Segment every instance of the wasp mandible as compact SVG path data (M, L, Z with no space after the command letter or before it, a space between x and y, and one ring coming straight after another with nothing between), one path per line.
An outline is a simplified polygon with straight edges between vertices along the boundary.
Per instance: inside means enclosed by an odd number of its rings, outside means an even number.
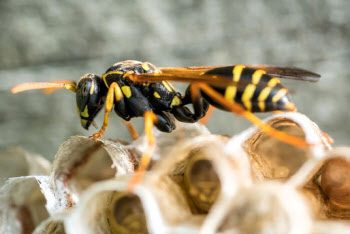
M210 105L225 111L230 111L243 116L263 130L267 134L289 144L303 147L309 145L304 140L274 129L260 120L252 112L287 111L295 111L296 107L292 101L288 90L281 83L279 78L284 78L307 81L316 82L320 79L320 75L300 68L259 65L243 65L196 67L172 67L157 68L150 63L131 60L115 63L101 77L94 74L85 74L77 83L69 81L43 82L19 84L12 88L13 93L34 89L68 89L76 93L76 99L77 111L83 127L87 130L99 112L105 104L104 120L100 131L90 136L95 140L99 139L104 133L108 125L109 114L113 109L125 122L135 117L145 117L145 132L149 145L154 146L154 137L152 133L153 124L162 132L171 132L175 127L174 116L178 121L192 123L204 117ZM169 81L177 81L190 83L184 95L175 90ZM146 169L152 153L152 147L149 147L149 152L142 158L140 168ZM193 112L188 108L188 104L193 104Z

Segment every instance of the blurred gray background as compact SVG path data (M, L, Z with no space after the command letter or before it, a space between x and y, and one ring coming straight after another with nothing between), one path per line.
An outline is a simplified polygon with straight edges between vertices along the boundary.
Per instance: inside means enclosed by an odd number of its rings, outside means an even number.
M306 114L335 139L335 145L350 144L350 118L349 108L350 92L350 14L350 0L293 1L287 0L253 1L225 0L221 1L207 0L189 0L167 1L157 0L119 1L41 1L37 0L27 1L0 1L0 82L1 113L0 118L0 149L18 145L32 152L40 153L49 159L53 158L60 144L70 136L78 134L89 135L97 131L92 127L88 132L81 128L75 108L75 95L67 90L61 90L45 96L41 91L32 91L14 95L10 93L10 89L14 84L33 81L47 81L61 79L77 80L85 73L102 74L109 66L118 61L129 59L148 61L158 66L179 66L224 65L241 63L252 64L270 64L302 67L321 74L323 79L317 84L294 81L282 81L292 92L299 111ZM234 135L251 125L246 120L217 110L209 123L211 132ZM128 134L117 115L111 114L110 124L105 137L131 140ZM143 128L142 119L134 120L140 133ZM103 114L101 113L95 121L101 126Z

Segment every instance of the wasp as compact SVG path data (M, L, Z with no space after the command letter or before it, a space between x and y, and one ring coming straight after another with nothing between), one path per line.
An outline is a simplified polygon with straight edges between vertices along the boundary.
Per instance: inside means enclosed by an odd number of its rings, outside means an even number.
M80 78L79 82L64 81L29 83L16 85L12 89L13 93L34 89L68 89L76 93L76 107L83 128L88 129L90 125L94 125L94 118L105 105L105 111L103 124L100 130L91 136L95 140L99 139L104 133L108 125L109 114L113 108L116 114L126 121L136 117L145 117L145 131L149 145L154 145L154 137L152 133L153 124L162 132L171 132L175 127L174 118L182 122L193 123L204 117L210 105L225 111L230 111L243 116L263 130L267 134L287 143L298 146L307 146L306 141L276 130L264 123L252 113L257 112L282 111L295 111L296 107L292 101L288 89L282 85L279 78L316 82L320 79L320 75L300 68L262 65L242 65L199 67L169 67L157 68L152 63L129 60L113 64L102 76L87 74ZM184 95L180 94L171 84L170 81L190 82ZM141 166L146 167L151 157L142 157ZM193 112L188 107L189 103L193 105ZM152 150L145 154L151 155Z

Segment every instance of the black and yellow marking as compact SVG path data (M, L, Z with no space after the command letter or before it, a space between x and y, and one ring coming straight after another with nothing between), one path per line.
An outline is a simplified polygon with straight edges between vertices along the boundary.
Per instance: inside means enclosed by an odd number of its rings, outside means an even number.
M235 86L228 86L225 91L224 98L225 96L225 99L231 102L233 102L235 98L237 91L237 87ZM234 67L232 71L233 77L232 81L237 82L240 80L241 76L242 73L245 68L245 65L237 65L235 66Z
M248 84L250 85L247 85L243 92L241 100L244 106L248 111L252 111L252 98L256 89L256 85L252 84Z
M95 83L93 82L91 82L90 93L91 96L94 92L95 88Z
M237 91L237 87L235 86L228 86L225 91L224 97L226 97L224 98L230 102L233 102L235 98Z
M143 64L142 62L141 67L147 72L151 69L148 63L146 62L144 63Z
M176 90L175 89L170 82L164 81L162 81L163 86L170 92L175 92Z
M280 110L295 111L296 109L290 99L288 90L281 85L279 78L284 78L316 82L321 76L312 72L297 68L262 65L248 65L193 67L173 67L157 68L150 63L131 60L114 63L101 77L94 74L85 74L77 83L65 80L49 82L26 83L14 86L11 91L16 93L28 90L41 89L48 91L59 89L68 89L76 93L77 109L83 128L88 129L90 124L94 124L93 120L105 104L105 116L103 125L100 131L92 136L95 140L101 137L108 124L108 115L113 108L120 117L128 122L131 118L143 116L148 111L154 112L157 117L154 125L163 132L171 132L175 127L174 121L163 114L172 114L178 121L193 123L202 118L207 112L209 104L225 111L232 111L250 118L253 123L261 125L259 121L249 112L263 112ZM184 96L180 95L168 81L181 81L191 83ZM296 140L288 140L289 136L283 138L285 142L299 142ZM273 131L269 130L271 136L280 136ZM188 103L193 105L193 111L187 108ZM197 87L195 93L191 87ZM265 125L263 132L267 129Z
M253 112L260 112L273 111L281 108L279 103L276 103L284 96L288 93L288 90L283 88L280 84L280 80L276 77L272 77L266 73L266 71L259 69L257 70L240 66L236 69L236 65L233 69L233 80L238 82L242 81L241 86L237 86L241 89L230 87L225 91L225 98L232 98L231 101L239 103L247 110Z
M171 132L175 127L174 120L167 115L172 115L181 122L193 123L204 117L207 112L209 104L220 109L233 112L243 116L256 125L267 134L292 145L303 146L309 146L305 141L276 130L265 124L251 112L284 111L295 111L296 107L290 99L288 90L281 85L279 78L284 78L311 81L317 81L321 76L303 69L262 65L251 66L247 65L224 66L157 68L150 63L128 60L111 65L102 77L92 74L86 74L77 83L69 81L28 83L13 87L12 92L15 93L33 89L68 89L76 93L77 109L83 128L88 129L90 124L94 124L93 120L105 103L105 112L103 124L99 132L92 135L95 141L102 137L108 125L109 114L113 108L120 117L127 121L135 117L145 116L145 134L148 139L148 148L140 161L139 173L146 170L154 149L154 137L152 133L153 126L164 132ZM183 97L168 81L181 81L191 83ZM193 111L186 107L189 103L193 105Z
M242 104L248 111L252 111L253 109L252 99L257 88L256 86L260 81L261 78L266 72L262 70L253 70L248 68L244 65L237 65L233 67L232 72L233 76L232 80L237 83L242 80L248 83L242 91L242 86L239 90L237 85L228 86L225 91L224 95L225 99L231 102L238 102ZM252 82L250 84L247 82Z
M263 70L259 70L261 69L257 70L253 73L252 78L252 83L256 85L259 83L261 78L263 74L265 74L267 73Z
M175 96L174 96L171 102L170 107L179 106L181 103L181 101L179 97Z
M124 95L128 98L129 98L133 95L132 94L130 86L125 85L121 87L121 89Z
M122 78L126 78L130 75L134 74L136 72L132 71L129 71L125 72L122 76Z
M123 97L123 93L119 85L116 85L115 88L114 92L116 101L119 102Z
M161 99L161 97L158 92L155 91L153 94L153 96L159 99L160 97Z
M284 88L282 89L280 89L272 98L272 102L276 103L277 102L284 96L288 93L288 90Z
M89 117L88 110L88 106L86 105L83 112L80 112L80 115L83 117L88 118Z
M88 122L88 116L89 118L88 110L88 106L86 105L84 109L84 111L80 111L80 110L76 104L76 108L79 116L80 116L81 124L84 126L86 126Z
M281 82L280 81L278 78L274 77L272 77L268 82L267 86L270 87L274 87Z
M109 88L109 85L106 78L107 78L107 76L115 74L116 75L121 75L124 73L121 71L110 71L110 72L103 74L102 78L106 87Z
M233 81L235 82L239 82L239 81L241 77L241 75L246 66L244 65L236 65L235 67L234 65L233 72Z
M261 112L264 112L266 107L265 102L272 90L272 87L265 87L265 88L261 90L260 94L258 96L258 105L260 109Z
M231 78L235 83L226 87L225 89L215 88L218 92L222 93L226 100L232 103L234 102L240 104L247 110L251 112L260 112L273 111L282 108L282 104L279 103L283 96L287 95L288 90L284 89L277 77L273 77L269 75L262 69L255 69L247 67L244 65L235 65L237 66L220 67L212 69L204 73L205 74L225 76L229 77L231 74ZM216 107L220 108L217 103ZM211 103L215 106L215 102Z

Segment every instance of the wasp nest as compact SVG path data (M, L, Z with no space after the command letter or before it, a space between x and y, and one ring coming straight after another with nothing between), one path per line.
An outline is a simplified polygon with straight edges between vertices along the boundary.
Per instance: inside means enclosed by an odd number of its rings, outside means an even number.
M78 136L72 137L62 144L50 169L50 163L38 156L30 154L20 149L13 149L3 153L0 158L0 178L4 178L0 192L0 233L72 233L76 234L103 233L244 233L320 233L346 233L350 226L346 220L350 218L350 148L331 148L329 138L307 116L297 113L275 115L265 120L273 127L288 134L302 138L309 143L311 147L299 148L283 143L267 135L255 126L231 138L225 136L213 135L201 124L178 124L177 129L170 134L155 132L157 143L150 169L144 176L141 182L130 191L130 182L139 163L140 158L147 146L145 137L141 137L130 144L113 140L104 140L94 141L87 137Z

